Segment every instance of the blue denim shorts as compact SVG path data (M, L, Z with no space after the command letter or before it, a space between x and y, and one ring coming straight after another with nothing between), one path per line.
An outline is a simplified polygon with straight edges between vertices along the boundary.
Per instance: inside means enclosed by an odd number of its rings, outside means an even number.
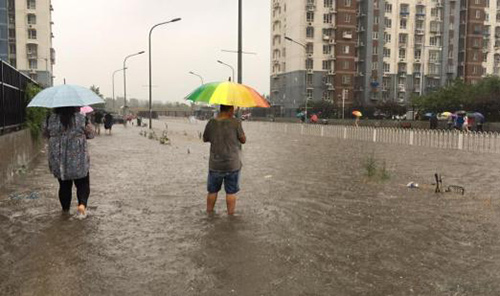
M238 193L240 189L239 186L240 170L231 172L219 172L210 170L209 172L207 184L207 189L209 193L218 193L221 189L223 182L226 194L234 194Z

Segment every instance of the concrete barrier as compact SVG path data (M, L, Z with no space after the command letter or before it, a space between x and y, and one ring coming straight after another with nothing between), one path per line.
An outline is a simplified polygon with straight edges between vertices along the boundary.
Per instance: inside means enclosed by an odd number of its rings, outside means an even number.
M40 153L43 141L34 141L32 138L29 130L25 129L20 131L7 134L0 137L0 188L8 182L14 177L16 173L23 169L28 167L29 165Z

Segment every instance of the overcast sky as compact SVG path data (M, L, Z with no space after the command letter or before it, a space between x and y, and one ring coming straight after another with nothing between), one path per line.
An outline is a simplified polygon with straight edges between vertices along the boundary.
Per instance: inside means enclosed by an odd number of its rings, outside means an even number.
M153 32L153 85L154 99L164 101L182 101L185 96L200 84L199 78L189 74L189 70L203 75L205 82L226 80L231 74L231 69L217 63L218 58L237 68L237 54L221 52L221 50L237 50L237 0L199 0L189 1L167 0L52 0L53 7L54 35L53 46L56 50L55 84L62 84L65 77L68 84L78 84L84 86L97 85L106 97L112 97L112 72L122 67L123 59L128 55L145 49L145 54L127 60L127 98L148 99L148 34L150 27L157 23L180 17L182 21L159 27ZM269 94L270 40L270 0L243 0L244 16L243 22L244 50L258 54L244 56L243 73L243 82L253 87L261 93ZM115 86L115 96L123 96L123 77L121 73L116 75Z

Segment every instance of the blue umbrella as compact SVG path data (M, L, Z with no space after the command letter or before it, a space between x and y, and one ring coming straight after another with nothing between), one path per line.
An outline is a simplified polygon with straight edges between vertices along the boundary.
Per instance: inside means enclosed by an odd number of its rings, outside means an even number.
M89 89L80 86L72 85L61 85L59 86L51 87L44 90L37 94L28 105L27 107L43 107L47 108L70 107L78 107L96 104L105 103L99 96Z

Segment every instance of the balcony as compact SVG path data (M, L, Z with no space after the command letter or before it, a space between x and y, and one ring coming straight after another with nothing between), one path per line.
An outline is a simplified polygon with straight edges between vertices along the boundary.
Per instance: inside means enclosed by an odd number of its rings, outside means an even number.
M343 38L346 39L351 39L353 38L353 34L350 32L344 31L342 35Z
M27 59L38 59L38 55L37 52L28 52L27 55Z

